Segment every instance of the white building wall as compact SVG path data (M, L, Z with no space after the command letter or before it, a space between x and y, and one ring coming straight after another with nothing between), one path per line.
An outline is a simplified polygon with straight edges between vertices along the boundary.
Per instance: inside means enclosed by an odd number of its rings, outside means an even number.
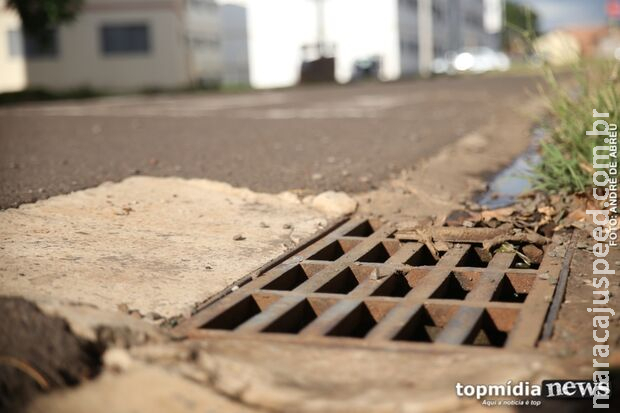
M187 49L182 23L183 15L180 2L173 0L166 1L148 0L89 0L75 22L61 26L59 30L59 54L55 57L29 58L27 66L28 85L60 89L64 89L85 86L104 89L134 89L154 87L163 88L181 86L189 82ZM105 24L117 24L120 23L144 23L148 25L150 34L150 50L144 54L118 55L112 56L103 54L101 48L100 28Z
M381 62L380 79L385 81L398 79L401 75L400 34L400 23L398 11L398 0L326 0L326 32L327 42L335 44L336 70L336 77L339 82L348 82L351 78L355 61L378 55Z
M220 3L242 4L248 8L248 24L250 75L252 86L259 88L284 87L296 84L299 79L303 45L316 44L317 39L316 9L313 0L224 0ZM385 80L397 79L401 73L399 39L398 0L325 0L325 29L326 41L335 45L336 75L338 81L347 82L351 78L354 61L378 55L382 60L381 78Z
M484 0L484 27L486 32L490 34L496 34L501 32L504 24L503 20L504 14L504 0Z
M189 75L191 80L204 85L216 85L221 82L223 70L222 61L222 46L220 36L220 22L219 5L213 0L186 0L185 11L185 24L186 32L184 37L187 44L189 67Z
M250 77L252 86L258 88L284 87L296 84L299 78L299 67L302 60L301 45L316 42L315 11L313 4L306 0L246 0L248 15L249 50L250 64Z
M488 46L494 49L498 49L501 48L501 35L504 23L503 21L504 17L504 4L503 0L484 0L484 27L487 34L488 42Z
M0 0L0 93L5 92L17 91L23 89L26 85L26 71L24 56L10 49L10 44L9 33L19 31L21 26L21 22L17 13L7 8L5 0Z

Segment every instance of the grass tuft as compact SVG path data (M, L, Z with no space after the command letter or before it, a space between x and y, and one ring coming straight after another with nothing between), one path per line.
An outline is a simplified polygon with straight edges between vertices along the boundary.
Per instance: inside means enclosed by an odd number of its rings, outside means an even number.
M534 166L533 180L534 188L553 193L573 193L582 192L592 186L592 151L595 146L607 145L603 142L604 136L587 136L585 131L592 130L594 120L593 110L610 113L610 117L605 120L610 124L620 124L620 112L618 108L620 97L620 88L618 82L618 62L581 62L573 68L571 79L560 84L549 67L545 68L545 87L540 89L548 104L550 117L547 126L548 136L541 144L541 162Z

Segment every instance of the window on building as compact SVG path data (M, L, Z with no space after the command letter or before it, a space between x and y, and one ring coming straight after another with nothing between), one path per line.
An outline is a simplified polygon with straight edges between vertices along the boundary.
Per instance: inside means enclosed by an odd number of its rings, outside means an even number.
M129 54L144 54L150 51L150 32L149 27L145 24L107 24L102 26L100 31L101 47L102 53L106 55Z

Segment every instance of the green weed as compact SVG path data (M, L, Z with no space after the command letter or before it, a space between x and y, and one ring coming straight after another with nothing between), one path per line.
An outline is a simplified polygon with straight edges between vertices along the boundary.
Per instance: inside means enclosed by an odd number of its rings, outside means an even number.
M618 109L620 90L617 82L618 74L618 62L580 62L573 70L572 79L558 82L550 67L545 67L545 87L541 88L541 92L546 99L549 110L549 120L547 126L548 137L541 143L541 162L535 166L532 180L536 189L552 192L574 193L583 191L592 186L592 159L594 146L605 145L603 136L587 136L586 131L593 129L593 110L611 113L607 123L620 124L620 113Z

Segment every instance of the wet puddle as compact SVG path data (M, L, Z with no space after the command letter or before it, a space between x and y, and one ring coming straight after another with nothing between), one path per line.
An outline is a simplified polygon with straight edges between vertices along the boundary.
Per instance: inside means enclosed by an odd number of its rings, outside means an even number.
M538 152L539 144L545 133L544 129L537 127L532 131L532 141L526 151L517 158L513 163L493 177L489 184L488 190L476 199L477 203L490 209L502 208L514 204L519 196L532 188L531 183L529 178L532 174L533 166L540 162L540 156Z

